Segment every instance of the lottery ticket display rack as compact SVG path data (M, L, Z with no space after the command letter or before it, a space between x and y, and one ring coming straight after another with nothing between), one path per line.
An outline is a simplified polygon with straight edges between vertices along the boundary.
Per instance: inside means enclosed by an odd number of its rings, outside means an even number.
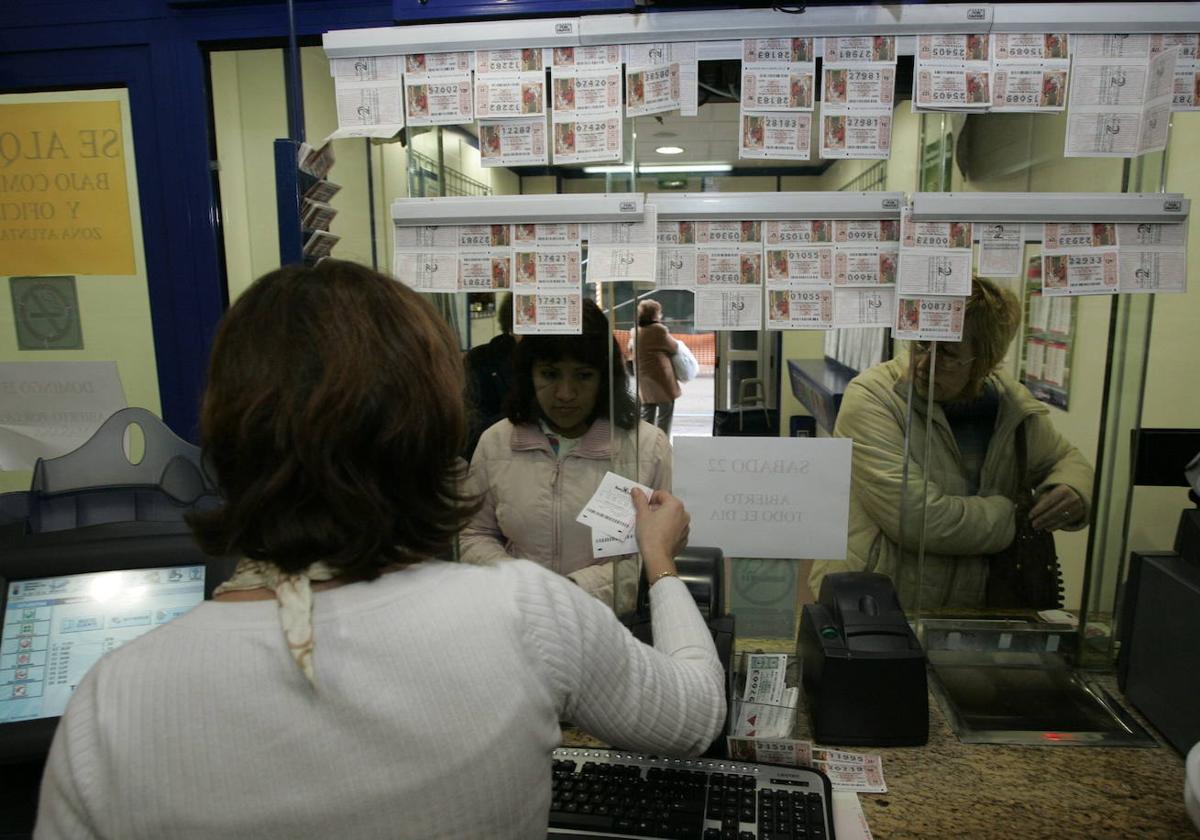
M741 39L804 36L896 35L898 55L913 55L917 34L1066 31L1073 33L1163 33L1195 31L1200 3L1056 3L839 6L807 8L802 16L768 9L741 9L732 19L726 11L678 11L658 13L598 15L505 21L471 22L339 30L324 33L323 46L329 58L490 49L587 46L660 42L699 42L698 60L739 58L741 54Z

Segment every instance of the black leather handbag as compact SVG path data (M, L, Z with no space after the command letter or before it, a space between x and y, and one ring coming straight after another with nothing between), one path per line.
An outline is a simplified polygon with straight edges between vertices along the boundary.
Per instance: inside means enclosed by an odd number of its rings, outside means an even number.
M1031 525L1029 513L1035 501L1035 485L1028 473L1028 456L1024 422L1016 430L1015 441L1019 481L1015 507L1015 536L1013 542L1003 551L990 556L985 601L986 606L1001 609L1025 609L1042 610L1063 607L1063 583L1052 531L1035 530Z

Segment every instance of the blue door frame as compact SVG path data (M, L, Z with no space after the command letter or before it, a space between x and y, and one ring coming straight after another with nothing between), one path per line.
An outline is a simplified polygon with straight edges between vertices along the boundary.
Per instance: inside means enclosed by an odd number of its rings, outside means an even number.
M282 47L288 33L287 6L280 1L255 3L238 0L29 0L7 4L0 34L0 93L76 88L125 87L129 95L153 333L164 421L181 437L196 441L198 412L212 337L225 305L217 221L219 211L214 194L209 152L210 114L205 51L212 46L235 47L238 42L277 39ZM634 9L633 0L525 0L501 4L491 0L448 0L442 3L422 3L417 0L305 0L295 4L298 36L316 36L333 29L392 26L395 20L426 23L435 15L444 20L501 14L505 16L571 14Z

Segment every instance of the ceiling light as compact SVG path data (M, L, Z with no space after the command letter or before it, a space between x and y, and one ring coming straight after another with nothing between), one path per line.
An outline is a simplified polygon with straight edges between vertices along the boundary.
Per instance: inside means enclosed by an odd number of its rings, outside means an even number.
M583 171L587 174L610 174L631 173L631 165L613 165L611 166L590 166L584 167Z
M685 151L682 147L674 146L660 146L655 149L655 153L663 155L676 155L681 154Z

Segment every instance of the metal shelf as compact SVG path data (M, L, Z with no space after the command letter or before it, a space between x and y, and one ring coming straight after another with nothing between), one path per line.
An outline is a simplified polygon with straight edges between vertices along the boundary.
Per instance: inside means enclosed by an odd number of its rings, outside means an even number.
M1178 193L1150 193L1128 194L1100 193L914 193L912 204L914 221L1015 222L1128 222L1168 223L1187 221L1191 201Z
M680 11L417 25L329 31L322 36L328 58L485 49L626 44L654 42L700 42L699 59L740 58L740 38L816 36L818 56L821 36L897 35L897 54L913 54L917 34L1013 32L1123 33L1194 32L1200 27L1200 2L1149 2L1141 3L996 3L917 5L902 4L813 7L798 15L767 9Z
M565 194L559 195L413 198L393 200L391 207L392 221L399 226L423 226L504 223L596 223L632 221L644 216L645 196L641 193L618 193L585 195Z
M659 221L684 220L792 220L815 219L898 219L904 203L904 193L873 192L785 192L671 193L651 194L648 200L657 208Z

